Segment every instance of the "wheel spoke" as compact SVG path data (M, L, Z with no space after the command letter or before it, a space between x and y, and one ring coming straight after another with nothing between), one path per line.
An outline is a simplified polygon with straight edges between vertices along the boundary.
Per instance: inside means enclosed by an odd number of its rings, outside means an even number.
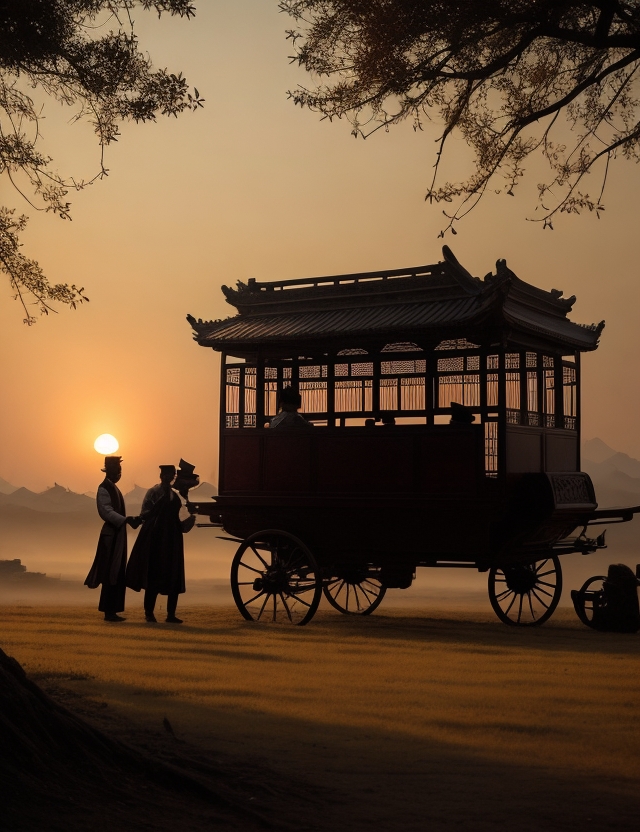
M358 585L354 583L353 587L353 591L355 596L357 609L361 612L362 608L360 601L360 598L358 594Z
M555 589L557 585L556 583L552 583L544 581L537 581L535 586L542 585L547 586L551 588L551 589Z
M505 612L505 615L509 615L508 614L513 606L517 597L517 596L514 592L513 594L513 598L511 602Z
M256 620L259 620L266 607L269 597L269 596L270 595L266 594L265 598Z
M542 593L546 595L551 598L553 598L553 594L548 592L548 591L541 588L536 585L536 588Z
M263 571L248 565L241 561L239 564L239 567L243 567L258 574L263 575Z
M536 615L533 609L532 601L531 597L531 593L527 593L528 601L531 614L531 615L534 620L536 619Z
M520 598L519 603L519 609L517 619L517 623L520 623L521 619L523 602L523 597L522 593L519 597Z
M270 566L258 551L255 545L251 544L251 548L254 553L262 563L267 570Z
M363 593L365 596L366 600L370 602L371 604L371 595L374 595L374 600L377 596L372 590L368 591L364 588L363 584L360 584L360 589Z
M289 621L293 622L290 609L289 608L282 592L279 593L279 594L286 611L289 619Z
M498 601L502 600L508 596L512 593L512 589L507 589L495 596Z
M266 592L262 590L250 599L248 601L244 602L244 606L246 607Z
M310 608L312 605L296 595L294 597L295 602L298 602ZM289 592L288 594L290 595L293 593Z
M536 574L536 578L544 577L552 574L556 574L556 570L552 569L542 573L537 572Z
M548 609L550 605L546 603L544 599L540 598L537 593L535 587L532 591L535 596L539 602L541 604L546 608L544 609Z

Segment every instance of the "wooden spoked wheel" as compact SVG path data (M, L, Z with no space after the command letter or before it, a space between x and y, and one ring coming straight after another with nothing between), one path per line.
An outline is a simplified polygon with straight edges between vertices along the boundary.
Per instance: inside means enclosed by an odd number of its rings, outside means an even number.
M364 565L339 570L339 574L325 580L323 588L324 595L331 605L343 614L360 615L369 615L381 604L387 590L379 578L378 571Z
M488 584L490 602L499 619L507 624L518 626L537 626L548 620L558 605L562 591L562 578L561 567L557 555L531 564L519 564L502 567L494 567L490 570Z
M322 593L322 580L314 557L302 541L287 532L278 530L265 530L251 535L241 544L234 557L231 569L231 586L234 599L239 610L246 620L292 623L298 625L305 625L316 612Z
M582 623L589 627L597 628L596 618L603 605L603 594L602 589L606 580L606 576L595 576L588 579L583 585L580 590L572 591L571 595L574 605L575 610Z

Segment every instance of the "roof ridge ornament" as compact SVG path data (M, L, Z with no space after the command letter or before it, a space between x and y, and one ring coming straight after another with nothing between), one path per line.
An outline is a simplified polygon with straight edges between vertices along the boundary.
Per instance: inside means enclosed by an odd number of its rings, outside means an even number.
M482 288L480 279L472 275L469 271L464 268L447 245L443 245L442 250L444 261L449 267L450 272L461 287L470 294L476 295L482 293Z

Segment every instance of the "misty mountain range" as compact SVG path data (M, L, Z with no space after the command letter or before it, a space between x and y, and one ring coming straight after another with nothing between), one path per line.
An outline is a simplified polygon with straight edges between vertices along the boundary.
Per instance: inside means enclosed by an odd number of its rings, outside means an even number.
M38 512L55 513L95 513L96 509L95 497L87 494L78 494L56 483L51 487L42 492L34 492L24 487L16 487L0 477L0 507L9 506L16 506ZM139 512L147 488L135 485L133 489L124 495L126 508L129 514L135 514ZM208 499L218 493L216 487L204 481L199 487L189 492L192 499L199 500Z

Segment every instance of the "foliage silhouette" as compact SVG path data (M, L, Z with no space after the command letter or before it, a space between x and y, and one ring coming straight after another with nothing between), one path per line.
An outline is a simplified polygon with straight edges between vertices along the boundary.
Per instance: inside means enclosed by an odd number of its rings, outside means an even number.
M411 118L415 129L422 129L424 119L440 118L444 126L437 147L433 177L426 194L426 200L455 205L443 212L447 220L441 236L477 204L497 175L505 180L497 190L512 195L523 174L525 160L538 150L551 170L547 181L538 185L537 221L550 228L555 214L605 210L601 202L610 160L619 155L638 161L640 154L640 130L637 76L640 65L640 0L444 0L281 0L280 8L294 19L297 28L287 33L297 49L292 59L319 80L315 89L300 88L288 94L295 103L319 112L328 119L345 117L351 122L353 135L364 136ZM465 181L438 183L444 145L456 130L475 153L475 170ZM581 191L581 182L600 160L602 167L597 198Z
M176 116L185 110L195 110L204 104L196 88L191 95L185 78L166 69L154 69L150 57L140 50L132 14L136 7L186 18L194 16L196 7L188 0L0 0L0 171L35 210L51 212L63 219L70 219L69 190L80 190L108 174L104 154L106 146L118 139L120 123L128 121L142 122L155 120L158 115ZM32 324L36 319L30 310L34 305L42 315L54 310L54 304L65 304L73 308L88 300L82 287L50 283L38 263L22 254L19 236L27 222L27 216L17 215L14 208L0 207L0 269L8 275L13 292L25 310L25 323ZM39 130L42 110L26 90L30 88L74 109L73 121L85 119L93 125L100 149L99 170L89 181L62 177L52 167L52 158L40 150L41 136Z

